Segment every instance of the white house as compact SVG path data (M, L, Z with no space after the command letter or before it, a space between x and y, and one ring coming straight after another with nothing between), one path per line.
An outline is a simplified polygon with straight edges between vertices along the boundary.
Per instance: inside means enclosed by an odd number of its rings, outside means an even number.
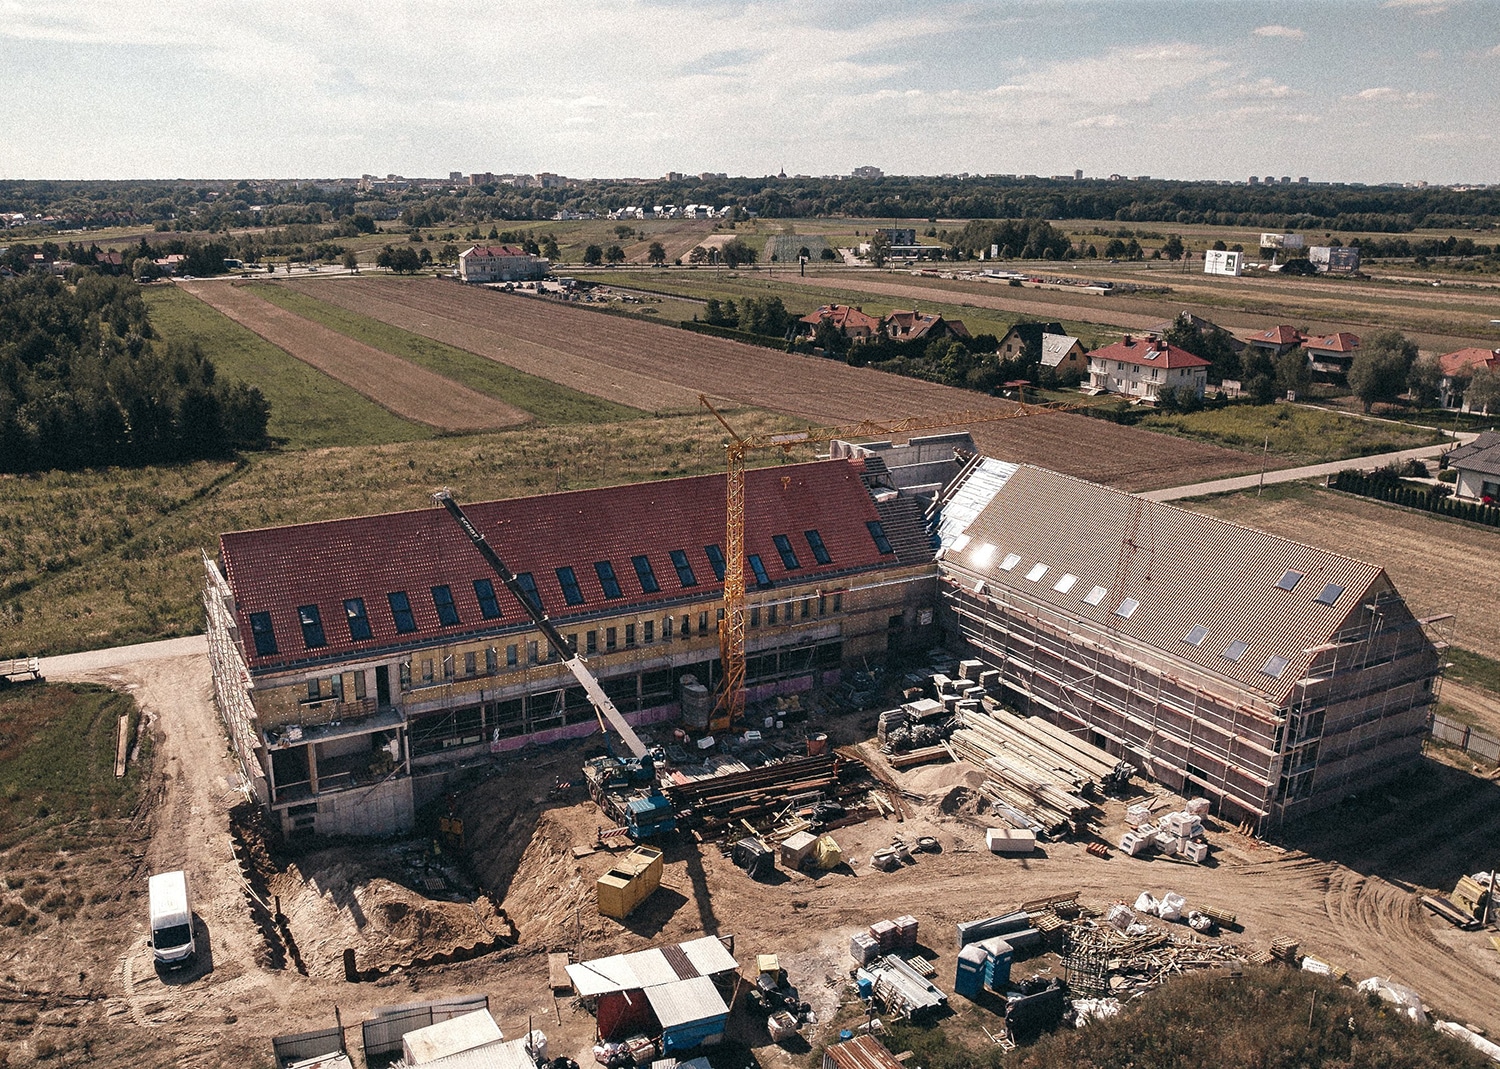
M523 250L512 246L474 246L462 252L459 257L459 276L463 281L474 283L533 280L544 277L551 265L547 259L529 254Z
M1211 362L1153 336L1140 338L1127 335L1123 340L1094 351L1088 355L1089 385L1094 391L1120 394L1154 403L1164 387L1175 387L1180 393L1186 391L1201 399L1205 393L1207 371Z

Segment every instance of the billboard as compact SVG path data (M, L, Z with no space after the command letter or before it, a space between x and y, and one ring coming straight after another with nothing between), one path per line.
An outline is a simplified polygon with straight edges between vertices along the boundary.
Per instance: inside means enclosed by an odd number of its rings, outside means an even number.
M1309 259L1320 273L1351 274L1359 270L1360 259L1358 247L1340 247L1314 246L1309 249Z
M1239 277L1242 269L1242 253L1235 251L1207 250L1204 254L1204 274Z
M1301 249L1304 244L1303 238L1300 234L1286 233L1262 233L1259 246L1263 249L1284 249L1288 250Z

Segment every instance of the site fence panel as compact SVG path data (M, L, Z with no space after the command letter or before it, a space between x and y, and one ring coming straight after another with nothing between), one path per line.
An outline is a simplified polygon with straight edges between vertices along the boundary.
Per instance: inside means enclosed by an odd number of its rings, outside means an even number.
M362 1022L362 1044L366 1059L403 1050L403 1038L409 1032L477 1010L488 1009L488 995L454 997L434 1002L393 1007L378 1012L377 1016Z
M344 1051L343 1029L336 1027L295 1034L273 1037L273 1051L277 1059L278 1066L286 1066L309 1059Z
M1495 764L1500 764L1500 738L1456 720L1435 714L1430 719L1429 732L1435 740L1458 748L1470 755Z

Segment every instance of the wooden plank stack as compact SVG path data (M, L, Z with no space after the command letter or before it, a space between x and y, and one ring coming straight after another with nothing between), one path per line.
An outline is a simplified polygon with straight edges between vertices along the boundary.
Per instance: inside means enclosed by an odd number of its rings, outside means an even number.
M683 822L706 833L716 831L728 825L774 815L784 809L789 798L804 795L820 795L830 799L839 793L839 762L833 754L825 754L798 758L741 772L672 785L665 789Z

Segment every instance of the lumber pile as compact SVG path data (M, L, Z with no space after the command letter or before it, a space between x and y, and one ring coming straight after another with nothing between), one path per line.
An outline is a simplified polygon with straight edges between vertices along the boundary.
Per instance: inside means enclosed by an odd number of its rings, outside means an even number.
M741 826L743 822L780 821L787 817L788 804L795 801L816 802L836 799L848 792L847 778L864 773L863 765L853 765L831 752L817 755L800 757L739 772L670 785L664 789L678 814L679 825L709 836L731 826Z

